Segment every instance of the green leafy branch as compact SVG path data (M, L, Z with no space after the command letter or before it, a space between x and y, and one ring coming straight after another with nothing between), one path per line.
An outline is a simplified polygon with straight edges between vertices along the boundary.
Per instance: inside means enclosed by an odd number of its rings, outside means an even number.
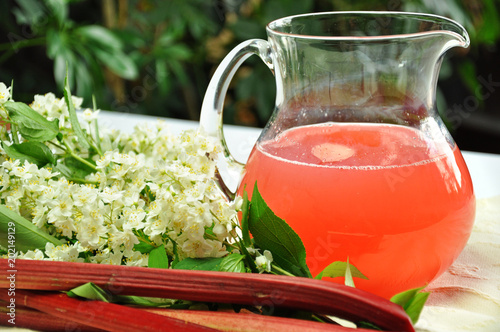
M50 166L67 178L74 181L85 183L84 177L88 174L96 171L96 164L90 159L85 159L76 152L67 141L67 137L61 132L58 119L48 120L29 106L21 102L7 101L2 105L8 113L7 122L11 124L11 130L10 141L2 141L1 145L5 152L10 158L35 164L39 167ZM101 150L90 135L81 128L72 99L68 80L66 77L64 93L65 101L68 109L72 132L70 134L76 136L78 147L101 154ZM62 151L62 154L55 154L50 147L55 147Z

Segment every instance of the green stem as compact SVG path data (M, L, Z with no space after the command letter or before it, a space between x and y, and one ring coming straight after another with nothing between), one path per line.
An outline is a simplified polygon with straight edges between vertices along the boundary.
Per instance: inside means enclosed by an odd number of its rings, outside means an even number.
M96 143L96 141L92 135L92 123L94 123L95 124L94 128L95 132L94 134L97 138L98 140L98 130L97 121L95 120L91 123L88 123L89 141L90 146L91 146L102 158L103 154L99 146L100 145L100 141L99 139L99 144Z
M254 273L258 273L258 271L253 260L253 258L248 251L244 244L242 239L240 237L236 231L236 236L238 240L237 244L239 245L239 249L241 253L245 256L245 262L246 260L248 266L252 271Z
M77 160L83 164L89 167L94 171L97 171L97 169L95 165L77 155L69 145L63 140L62 142L65 147L66 147L66 151L70 154L70 156Z
M91 147L93 147L101 158L102 156L103 158L103 154L99 147L95 144L93 140L92 139L90 143Z
M110 204L110 211L108 219L109 219L109 223L110 225L113 224L113 218L114 202L113 200Z
M152 242L149 241L143 238L138 235L137 236L138 240L141 242L151 245L153 245Z
M239 246L232 244L226 241L223 241L224 245L230 247L234 249L240 249ZM220 241L215 235L205 233L205 237L213 240Z
M284 270L281 268L275 265L271 264L271 270L273 270L279 273L280 274L294 277L296 276L292 274L285 270Z
M46 41L46 37L38 37L40 38L26 39L19 40L15 42L11 42L0 44L0 51L11 50L13 50L13 52L17 52L20 48L43 45Z
M49 143L53 145L61 150L66 151L66 148L65 147L58 144L52 141L46 141Z
M99 129L97 121L98 120L94 120L93 125L94 123L94 131L95 139L92 139L92 145L100 156L102 157L103 155L103 153L101 149L101 143L99 135ZM93 132L92 131L91 128L91 124L89 124L89 133Z
M20 144L19 137L17 129L17 125L13 123L11 123L11 131L13 142L16 144Z
M97 171L97 169L95 165L84 159L77 155L72 151L70 153L71 157L72 157L82 163L89 167L95 171Z
M143 232L141 229L141 231L137 230L134 230L134 233L140 242L142 242L155 247L156 248L157 246L151 241L149 239Z

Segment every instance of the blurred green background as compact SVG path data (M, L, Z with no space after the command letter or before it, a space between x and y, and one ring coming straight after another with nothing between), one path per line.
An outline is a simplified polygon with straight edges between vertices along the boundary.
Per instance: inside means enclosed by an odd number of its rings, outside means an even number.
M0 2L0 81L9 84L14 79L16 100L30 102L35 94L54 92L61 96L67 63L73 93L85 98L84 105L90 107L94 94L99 108L128 113L136 113L185 119L198 120L203 96L211 75L220 61L237 43L250 38L266 38L265 25L278 17L309 12L349 10L376 10L409 11L432 13L452 18L465 26L471 37L471 47L467 50L454 50L448 53L441 69L438 93L438 109L460 147L469 150L500 153L500 41L500 0L366 0L358 1L336 0L100 0L8 0ZM271 72L257 57L251 57L239 70L230 87L225 108L225 123L254 126L264 126L273 110L275 94L274 82Z

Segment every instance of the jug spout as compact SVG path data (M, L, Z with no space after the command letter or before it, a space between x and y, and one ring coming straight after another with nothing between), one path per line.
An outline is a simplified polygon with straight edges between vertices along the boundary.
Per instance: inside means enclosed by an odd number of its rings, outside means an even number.
M443 53L451 48L456 47L468 48L470 45L470 38L467 31L462 25L457 22L451 20L447 22L442 24L442 29L439 37L443 46Z
M458 23L436 15L394 12L344 12L340 13L318 13L314 24L310 23L310 15L299 15L272 22L266 28L277 59L274 67L277 87L276 111L274 115L281 123L279 131L295 126L312 124L325 121L388 122L407 125L434 109L435 94L440 64L446 51L454 47L468 47L470 42L466 30Z

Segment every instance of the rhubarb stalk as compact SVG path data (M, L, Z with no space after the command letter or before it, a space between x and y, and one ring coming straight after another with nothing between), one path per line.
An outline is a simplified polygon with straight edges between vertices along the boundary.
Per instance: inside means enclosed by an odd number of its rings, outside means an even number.
M385 299L361 290L325 281L306 278L256 274L227 273L222 272L175 270L105 265L90 265L86 263L46 262L23 260L16 260L16 289L67 291L88 282L92 282L116 294L169 298L196 301L242 304L267 307L271 310L275 307L283 307L314 312L319 314L332 315L355 322L366 321L388 331L414 331L411 321L401 307ZM1 259L0 288L9 288L9 282L5 275L8 268L6 259Z
M183 331L216 331L207 327L174 318L159 315L134 308L100 301L83 301L72 298L63 293L54 293L26 291L16 289L16 301L18 301L24 306L44 312L58 318L67 319L74 322L108 331L113 331L122 332L129 331L133 332L138 331L153 331L151 332L176 330ZM6 292L0 292L0 299L7 301L11 301Z
M353 331L353 328L347 328L342 326L295 319L260 315L251 313L241 313L214 311L192 310L161 309L159 308L136 308L139 310L173 318L209 327L223 331L240 332L252 332L265 330L267 332L313 332L320 331L343 332ZM97 332L105 330L95 328L74 322L69 319L60 317L56 319L51 315L40 311L17 305L16 308L16 315L15 326L25 328L33 329L38 331L57 332L77 331L84 332ZM0 315L0 325L9 326L7 315ZM0 312L7 313L6 302L0 300ZM359 332L368 332L371 330L358 329Z
M8 321L12 319L8 314L11 311L7 307L8 303L4 301L0 301L0 325L5 326L9 326L19 328L25 328L45 332L66 332L70 331L91 332L102 332L104 330L87 326L85 325L74 322L65 318L56 318L49 314L33 309L16 304L15 311L15 320L10 322Z

